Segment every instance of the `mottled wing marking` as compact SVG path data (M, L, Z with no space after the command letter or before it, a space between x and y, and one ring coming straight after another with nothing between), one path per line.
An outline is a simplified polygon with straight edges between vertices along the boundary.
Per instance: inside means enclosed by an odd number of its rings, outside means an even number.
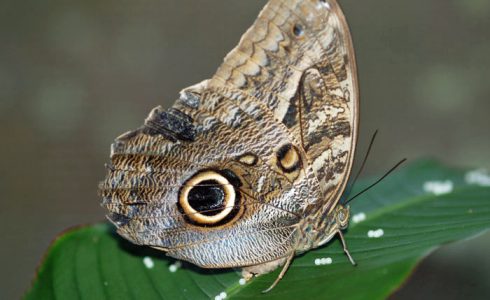
M279 145L285 140L291 141L295 140L287 128L274 120L271 112L262 104L238 92L225 89L208 87L187 89L184 93L188 97L181 97L172 108L170 115L160 108L156 108L147 119L143 127L116 140L112 150L112 161L107 178L101 185L104 206L110 210L109 219L117 225L119 233L136 243L166 248L168 255L197 263L206 261L205 267L228 267L255 264L269 261L285 255L295 244L295 228L300 219L298 213L304 211L308 200L316 198L311 191L318 189L310 186L311 178L303 178L296 183L293 190L291 182L275 173L270 165L263 162L254 166L243 166L234 159L247 152L253 153L261 160L276 155L270 145ZM245 213L236 224L215 230L189 228L175 208L179 188L187 178L197 170L214 167L231 168L243 179L245 192L243 202L246 207ZM228 249L244 249L243 252L224 251L218 255L213 250L218 246ZM182 132L184 128L192 128L192 141ZM233 246L225 247L232 239ZM180 121L182 126L172 126ZM179 118L181 112L186 118ZM189 106L189 96L193 99Z
M336 192L343 189L352 161L355 138L357 133L357 86L355 74L355 62L347 26L336 2L315 0L271 0L261 13L257 21L228 56L213 78L184 90L180 98L170 110L165 111L159 107L152 112L142 127L119 138L113 144L108 174L100 188L104 205L110 212L107 217L117 226L120 234L133 242L165 249L169 255L205 267L228 267L252 265L273 261L288 255L298 244L298 226L309 207L325 209L334 205L338 198ZM176 204L180 187L196 172L207 168L232 169L244 180L242 199L246 210L236 223L218 228L195 228L186 223ZM293 153L284 152L278 165L276 151L284 144L291 144L299 150ZM251 152L259 159L252 165L244 165L237 158ZM288 177L278 170L281 166L287 171L299 172L298 176Z
M272 112L274 118L290 128L302 145L307 153L311 170L315 173L320 184L323 196L329 207L333 207L338 199L348 179L353 159L357 134L358 110L358 89L356 64L349 29L339 6L335 0L324 1L318 0L272 0L265 7L254 24L243 36L238 46L229 53L208 86L221 86L242 91L253 99L262 103Z
M304 75L297 101L301 104L301 122L292 129L302 134L305 147L312 164L312 168L320 184L326 204L322 209L328 213L335 205L339 199L349 177L354 156L358 128L359 100L356 62L350 32L344 16L338 5L335 1L328 1L331 12L328 18L327 27L331 28L321 41L324 51L321 60L316 63L314 67L306 71Z
M295 94L302 72L312 64L312 60L306 55L307 49L311 46L298 43L292 32L295 18L289 10L279 1L270 1L261 13L252 27L245 33L237 47L229 53L211 81L211 83L244 90L247 94L265 103L272 110L276 120L282 120L289 101Z

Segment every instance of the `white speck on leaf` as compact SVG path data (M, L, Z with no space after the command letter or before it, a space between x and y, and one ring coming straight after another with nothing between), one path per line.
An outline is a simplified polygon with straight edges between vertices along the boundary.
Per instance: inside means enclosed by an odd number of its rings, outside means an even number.
M329 258L324 258L322 259L322 263L325 265L332 264L333 261L332 258L328 257Z
M437 195L441 195L449 193L453 191L454 185L452 181L448 180L444 181L431 181L425 182L423 188L425 192L433 193L433 194Z
M315 259L314 264L315 262L315 265L319 266L328 265L332 264L333 261L332 258L328 257L326 258L319 258Z
M151 269L154 267L154 263L152 259L149 257L144 257L143 262L146 268Z
M384 230L382 229L378 229L376 230L369 230L367 234L369 238L379 238L383 236L384 234Z
M182 265L183 264L179 261L174 262L176 263L170 265L169 267L169 271L172 273L175 273Z
M240 286L241 285L245 285L246 283L246 279L245 278L241 278L239 281Z
M470 171L465 174L465 182L469 184L477 185L482 186L490 186L490 175L488 171L484 169L478 169L476 170Z
M366 220L366 214L362 212L360 213L359 213L353 216L352 219L353 223L359 223L365 220Z
M218 295L214 297L216 298L213 299L218 300L222 300L226 298L227 297L227 293L226 292L222 292Z

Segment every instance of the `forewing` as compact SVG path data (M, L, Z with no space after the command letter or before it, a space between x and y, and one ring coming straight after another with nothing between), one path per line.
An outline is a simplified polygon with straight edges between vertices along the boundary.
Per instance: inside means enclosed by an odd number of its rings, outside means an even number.
M262 103L271 111L275 119L288 127L306 152L309 162L309 170L315 174L321 186L321 197L330 209L338 201L348 179L352 165L358 128L358 102L359 98L355 57L349 29L344 16L336 0L271 0L263 10L254 24L245 34L237 47L230 52L208 85L232 87Z

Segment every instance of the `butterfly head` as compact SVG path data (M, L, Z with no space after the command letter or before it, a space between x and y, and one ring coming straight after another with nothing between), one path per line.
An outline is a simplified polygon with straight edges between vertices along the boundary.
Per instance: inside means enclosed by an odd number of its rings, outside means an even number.
M343 230L347 228L349 224L350 214L350 207L339 204L335 209L334 213L335 219L336 222L341 230Z

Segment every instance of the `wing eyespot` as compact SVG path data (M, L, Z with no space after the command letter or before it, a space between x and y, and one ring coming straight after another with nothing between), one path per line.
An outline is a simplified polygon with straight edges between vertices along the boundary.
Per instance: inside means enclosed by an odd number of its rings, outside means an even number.
M212 170L206 170L197 173L185 182L179 193L177 205L179 210L183 215L185 220L192 225L208 227L227 224L235 218L240 210L240 193L236 191L237 179L236 175L228 169L223 173ZM228 179L230 173L235 175Z
M295 37L300 38L304 36L304 31L303 26L299 24L295 24L292 29L292 33L293 33Z
M237 161L244 165L248 166L252 166L256 165L258 161L258 157L255 155L251 153L246 153L237 158Z
M277 152L277 163L280 168L286 173L292 173L297 171L302 167L301 156L297 148L290 144L286 144L281 147Z

